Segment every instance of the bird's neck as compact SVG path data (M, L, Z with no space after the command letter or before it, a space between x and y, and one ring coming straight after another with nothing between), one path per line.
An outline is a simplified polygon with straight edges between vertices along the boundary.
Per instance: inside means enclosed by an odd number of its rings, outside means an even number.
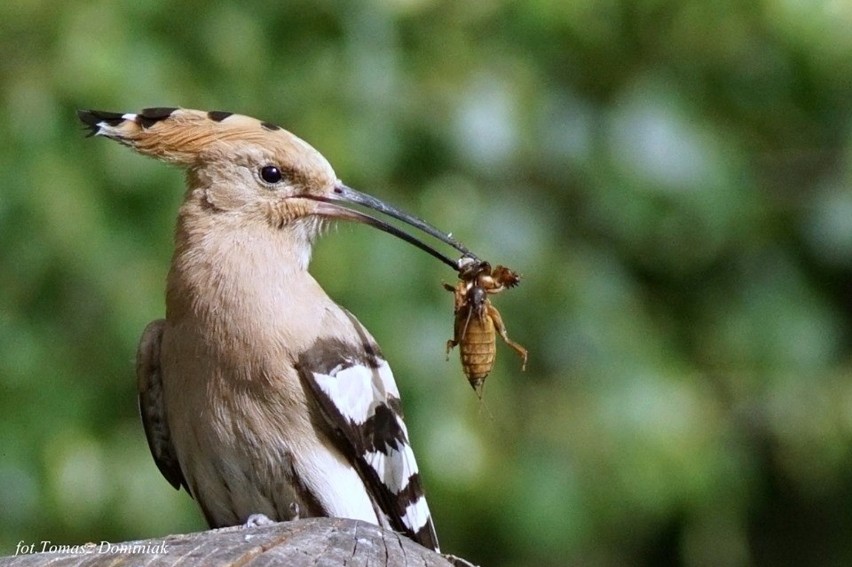
M319 294L322 300L326 297L307 271L311 249L309 239L295 227L274 228L258 219L243 219L238 211L217 213L189 202L184 204L179 215L175 239L175 251L168 279L166 303L168 319L190 318L216 325L233 325L241 322L275 319L296 320L312 315L305 312L305 302L298 299L306 293Z

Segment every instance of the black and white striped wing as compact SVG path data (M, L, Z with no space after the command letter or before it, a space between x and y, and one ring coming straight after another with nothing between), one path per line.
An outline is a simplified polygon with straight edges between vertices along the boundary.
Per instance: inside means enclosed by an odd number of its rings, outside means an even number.
M431 516L423 491L415 457L409 442L407 429L403 421L398 390L388 363L380 355L375 345L353 345L334 340L320 340L300 357L298 368L301 377L314 397L343 454L349 458L358 472L371 498L386 517L391 528L404 534L424 546L438 551L438 543Z

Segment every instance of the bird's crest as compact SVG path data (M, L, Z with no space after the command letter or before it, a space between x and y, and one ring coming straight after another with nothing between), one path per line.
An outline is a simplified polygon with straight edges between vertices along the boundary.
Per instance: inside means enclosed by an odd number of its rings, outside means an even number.
M301 171L332 172L331 167L322 155L306 142L289 132L274 124L243 115L220 111L204 111L170 107L146 108L138 113L121 113L91 110L80 110L77 115L90 131L90 135L100 135L113 139L142 153L165 161L191 167L203 162L229 155L235 147L255 145L286 159Z

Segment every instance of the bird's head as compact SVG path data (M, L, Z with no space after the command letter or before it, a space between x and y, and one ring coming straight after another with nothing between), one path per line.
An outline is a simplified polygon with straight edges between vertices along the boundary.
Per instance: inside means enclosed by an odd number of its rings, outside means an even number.
M474 256L457 241L416 217L403 212L377 199L349 188L340 181L328 161L310 145L291 133L273 124L242 115L216 111L207 112L176 108L150 108L137 113L118 113L88 110L78 111L78 115L94 135L101 135L115 140L143 154L185 167L188 171L191 191L195 191L212 210L224 212L239 211L249 213L248 217L268 222L272 230L297 226L314 236L319 230L322 219L341 219L365 223L395 235L424 250L456 269L459 265L420 240L379 219L342 205L359 205L390 216L417 228L450 245L469 257Z

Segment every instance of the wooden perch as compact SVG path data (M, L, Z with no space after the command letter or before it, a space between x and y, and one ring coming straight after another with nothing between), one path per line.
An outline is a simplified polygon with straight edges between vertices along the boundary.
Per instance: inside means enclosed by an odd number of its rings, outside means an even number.
M253 528L234 527L146 540L119 543L105 542L74 546L49 543L50 548L41 553L43 542L35 542L34 553L0 558L0 565L12 567L125 567L138 566L153 567L173 565L215 567L254 567L276 565L291 567L329 567L345 565L355 567L391 567L413 565L420 567L452 567L453 562L397 533L360 521L337 518L313 518Z

